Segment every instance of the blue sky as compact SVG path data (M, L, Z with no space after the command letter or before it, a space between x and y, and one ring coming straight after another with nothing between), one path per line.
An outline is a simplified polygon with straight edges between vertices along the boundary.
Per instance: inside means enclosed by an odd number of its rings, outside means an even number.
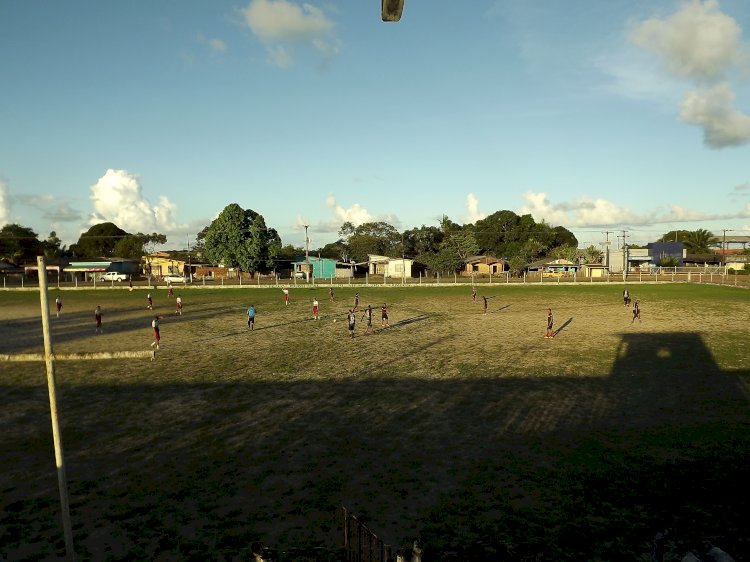
M646 242L673 228L750 231L750 4L745 0L660 2L629 0L472 1L408 0L400 23L381 23L379 0L300 2L289 0L200 1L56 2L0 0L0 223L15 222L34 228L43 238L53 229L69 244L93 223L109 220L130 231L167 233L170 247L183 247L230 202L256 210L281 234L284 243L302 244L307 223L313 248L334 240L343 221L387 220L399 229L435 224L442 213L463 224L506 208L573 229L581 243L599 243L605 230L629 229L631 242Z

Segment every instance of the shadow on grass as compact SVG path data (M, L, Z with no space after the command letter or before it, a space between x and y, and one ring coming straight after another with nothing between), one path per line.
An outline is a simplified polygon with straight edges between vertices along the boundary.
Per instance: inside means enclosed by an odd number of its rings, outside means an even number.
M241 559L254 539L282 548L337 544L336 509L345 504L391 545L421 536L427 560L638 560L648 553L655 531L669 529L682 553L706 537L741 561L746 560L750 545L744 526L749 517L747 467L750 460L750 413L740 380L750 374L720 372L698 333L624 333L611 372L590 378L546 377L433 380L388 377L388 364L370 369L372 375L351 380L229 384L77 385L59 389L76 547L85 560ZM45 386L0 386L0 516L0 553L12 560L48 559L62 553L55 473Z
M556 336L561 332L569 325L573 322L573 318L571 317L562 324L558 329L553 332L553 335Z

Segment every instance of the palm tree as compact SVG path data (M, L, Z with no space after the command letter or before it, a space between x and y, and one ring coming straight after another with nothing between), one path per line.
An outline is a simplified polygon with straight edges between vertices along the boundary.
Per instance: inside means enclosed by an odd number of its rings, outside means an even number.
M684 243L689 253L694 254L706 254L711 253L710 246L717 241L716 237L709 231L705 229L697 229L699 230L689 232L684 241Z

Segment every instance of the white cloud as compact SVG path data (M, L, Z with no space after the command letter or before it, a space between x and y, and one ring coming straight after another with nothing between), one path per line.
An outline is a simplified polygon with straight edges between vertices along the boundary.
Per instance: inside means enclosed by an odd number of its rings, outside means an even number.
M94 208L94 212L89 221L89 225L110 221L126 231L134 233L139 232L148 233L153 232L168 233L180 228L175 219L176 206L165 197L159 197L159 205L152 205L142 194L142 190L137 176L125 170L117 170L109 169L91 188L91 200Z
M553 225L561 225L569 228L596 227L624 225L640 226L676 222L693 222L724 219L740 218L750 215L750 206L734 214L712 215L674 205L663 213L653 212L640 214L603 198L592 198L584 196L572 201L554 203L549 200L546 193L529 191L522 195L525 203L518 212L522 214L530 214L538 221L543 219Z
M356 203L348 208L345 208L338 204L333 194L329 194L326 201L326 206L333 210L334 216L334 220L339 226L345 222L351 222L354 226L358 226L364 223L371 222L375 219L367 209Z
M0 226L7 224L9 222L11 206L10 200L10 196L8 186L6 181L2 178L0 178Z
M479 211L479 201L473 193L468 193L465 204L468 212L468 223L474 223L479 220L486 218L487 214Z
M631 34L631 40L638 46L655 52L661 56L671 72L698 81L711 81L721 78L731 65L737 62L740 46L741 27L733 18L721 12L717 0L692 0L684 5L670 17L665 19L651 18L640 23Z
M72 207L69 202L64 199L48 194L41 195L21 195L16 198L19 203L25 205L29 206L39 211L41 217L56 225L67 222L75 222L80 221L82 217L80 212Z
M688 91L681 105L680 118L684 122L701 126L704 132L704 143L713 148L719 148L740 145L750 141L750 117L741 113L734 108L735 95L727 83L722 83L712 88L704 91Z
M304 231L304 225L308 225L308 231L322 233L338 233L343 223L347 222L351 222L354 226L358 226L364 223L381 221L389 223L398 229L400 226L400 220L394 214L372 214L365 208L359 204L355 203L349 207L344 207L339 204L333 194L329 194L326 199L326 205L331 211L333 215L330 219L311 223L305 218L298 215L293 225L291 225L292 230L299 231Z
M321 8L306 3L300 4L287 0L252 0L242 12L244 22L250 30L266 47L270 63L283 68L292 65L292 51L294 44L316 50L323 55L325 62L340 53L341 43L333 35L334 23Z
M197 37L197 41L201 44L206 46L213 55L218 55L223 53L227 51L227 45L225 41L219 38L206 38L202 33L198 33Z
M292 63L292 57L283 45L267 46L267 61L271 64L283 68L288 68Z
M750 117L734 109L735 94L726 79L734 67L742 73L750 71L748 48L741 40L742 29L735 19L720 11L718 0L690 0L668 18L651 18L638 24L629 36L633 44L658 54L671 74L692 80L700 89L686 92L680 107L680 119L684 122L701 126L704 133L704 143L712 149L743 144L750 140ZM717 84L706 90L708 84Z

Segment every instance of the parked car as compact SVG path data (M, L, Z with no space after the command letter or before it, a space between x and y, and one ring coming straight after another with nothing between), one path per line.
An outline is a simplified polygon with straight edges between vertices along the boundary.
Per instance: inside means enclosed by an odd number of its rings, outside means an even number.
M106 272L99 277L99 281L115 281L120 282L124 281L128 279L128 275L123 273L115 272Z
M168 274L162 277L165 282L174 283L186 283L187 279L182 275L178 274Z

